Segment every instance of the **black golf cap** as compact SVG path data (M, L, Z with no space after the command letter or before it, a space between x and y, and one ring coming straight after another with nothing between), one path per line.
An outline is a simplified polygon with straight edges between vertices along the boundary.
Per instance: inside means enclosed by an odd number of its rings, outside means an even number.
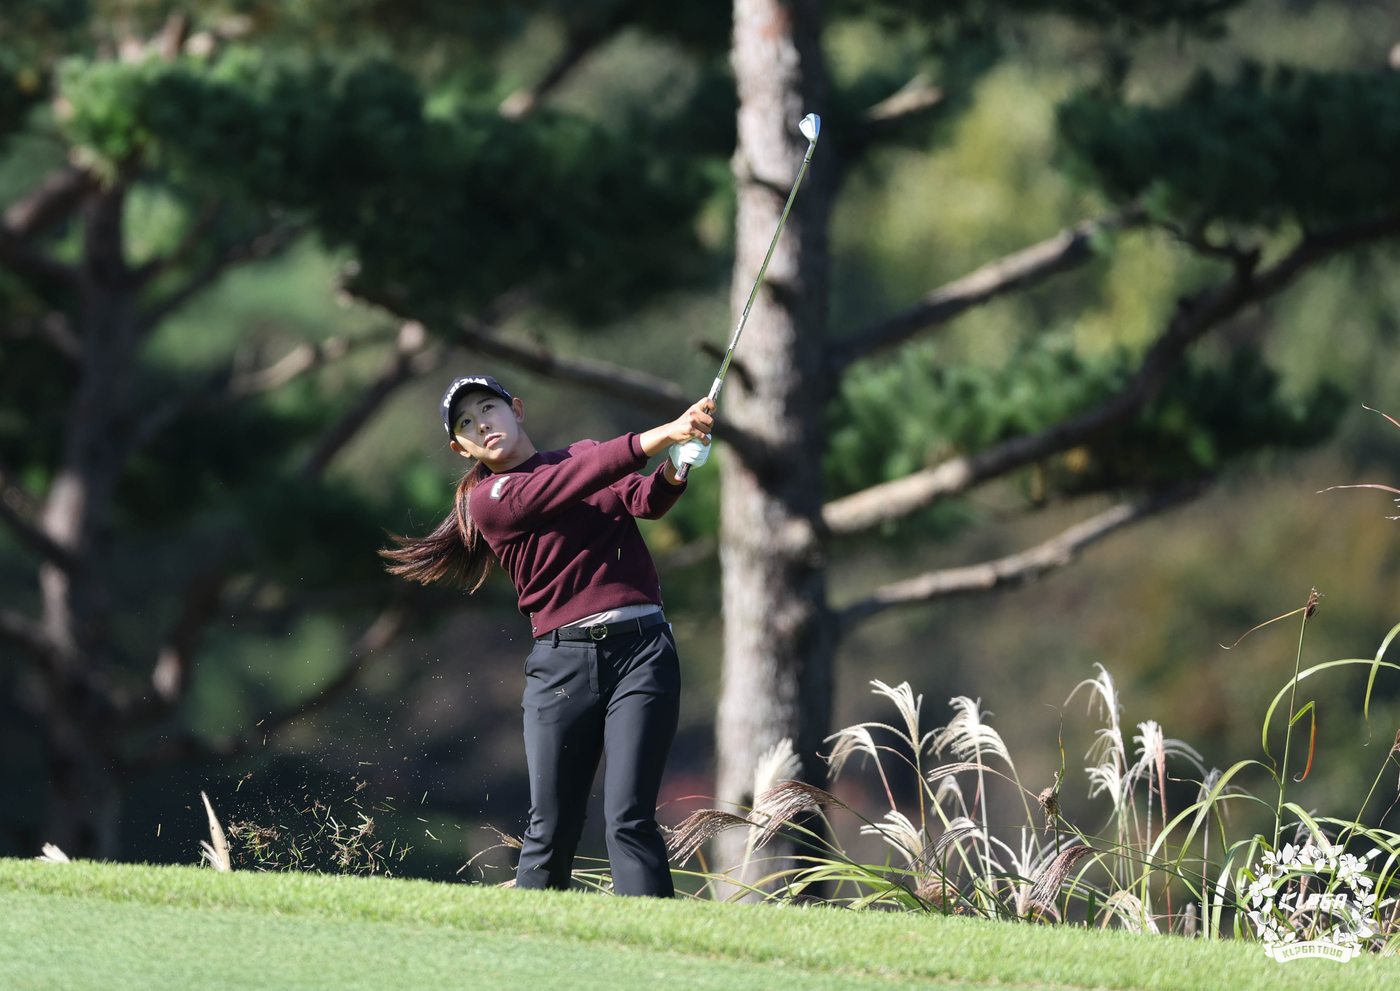
M493 376L464 376L454 380L444 392L440 406L440 410L444 425L450 438L453 434L450 418L453 402L458 395L465 391L482 390L496 394L508 402L514 399Z

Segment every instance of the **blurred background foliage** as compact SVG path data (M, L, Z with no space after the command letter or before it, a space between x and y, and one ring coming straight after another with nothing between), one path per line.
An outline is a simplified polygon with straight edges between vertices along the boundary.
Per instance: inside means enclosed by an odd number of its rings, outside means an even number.
M160 324L143 347L141 391L150 404L334 339L354 347L285 387L172 419L129 464L113 521L114 639L127 675L142 678L178 609L179 580L235 525L253 535L206 638L179 723L207 739L243 731L331 678L391 587L373 556L386 531L421 531L445 513L461 464L445 446L433 409L445 381L466 370L494 373L526 401L529 431L542 448L649 426L655 417L453 349L439 370L400 389L312 485L289 481L314 441L393 355L395 324L357 295L441 314L483 311L528 274L532 305L508 312L506 334L651 370L702 394L714 365L696 346L727 339L734 95L725 64L729 11L718 4L506 2L23 0L0 9L0 202L10 203L72 155L100 172L136 168L124 239L136 263L175 249L195 223L208 224L191 268L252 231L295 221L316 229L281 255L238 268ZM1400 77L1382 71L1400 39L1400 5L1352 0L833 5L826 41L835 83L827 123L833 149L852 161L833 219L832 335L843 336L986 262L1136 196L1177 231L1145 226L1105 238L1090 266L961 316L934 343L915 342L854 367L830 408L829 496L844 494L1062 418L1117 389L1183 294L1219 276L1182 238L1235 239L1271 256L1302 228L1392 201ZM1077 565L1018 592L886 613L850 634L838 656L837 726L880 714L865 681L912 681L936 723L952 695L981 696L1035 791L1051 780L1061 724L1071 772L1061 804L1093 828L1076 765L1093 728L1068 692L1102 662L1121 682L1128 725L1151 717L1220 766L1257 754L1262 709L1291 668L1292 632L1271 627L1227 654L1218 645L1323 591L1305 661L1369 655L1400 614L1400 546L1380 493L1316 491L1347 481L1399 482L1400 433L1359 404L1395 411L1400 256L1379 249L1333 261L1203 346L1141 415L1099 441L892 528L882 539L837 541L829 581L836 606L910 571L984 560L1052 535L1123 486L1220 473L1221 483L1199 502L1106 541ZM351 691L237 762L169 767L132 780L123 814L124 857L193 861L204 787L225 816L294 827L308 796L339 800L367 788L384 831L415 847L402 871L447 879L495 839L484 826L520 831L528 804L517 710L526 631L500 574L474 599L434 590L410 630L372 658ZM40 324L63 300L0 271L0 457L33 493L45 491L61 449L73 373ZM717 562L704 558L663 577L688 686L662 817L677 822L708 789L719 662ZM7 654L0 667L0 856L37 851L44 786L41 735L23 705L26 671ZM1359 719L1359 675L1318 684L1320 754L1299 801L1337 815L1353 808L1382 756ZM857 159L845 142L863 111L922 70L947 91L936 112ZM644 528L658 558L713 536L718 520L717 472L701 472L673 514ZM0 530L0 601L32 611L36 601L31 559ZM1284 173L1199 139L1202 118L1252 144L1297 148ZM191 18L180 54L163 60L132 51L181 11ZM582 53L528 115L500 113L574 47ZM1400 693L1383 679L1371 726L1384 745L1400 723ZM1306 150L1319 140L1350 150L1352 173L1314 175ZM77 223L51 232L55 255L77 255ZM850 774L842 797L859 802L860 777Z

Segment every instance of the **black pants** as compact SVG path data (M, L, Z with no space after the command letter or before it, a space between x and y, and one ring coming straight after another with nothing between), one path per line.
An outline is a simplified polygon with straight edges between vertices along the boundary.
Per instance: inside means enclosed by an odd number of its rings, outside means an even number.
M676 648L669 626L662 624L638 634L610 637L602 642L538 642L526 661L527 682L522 702L532 807L517 870L517 888L567 888L594 778L601 755L607 754L604 788L607 845L615 890L618 894L671 897L674 893L664 841L655 820L655 806L664 768L677 727L680 684Z

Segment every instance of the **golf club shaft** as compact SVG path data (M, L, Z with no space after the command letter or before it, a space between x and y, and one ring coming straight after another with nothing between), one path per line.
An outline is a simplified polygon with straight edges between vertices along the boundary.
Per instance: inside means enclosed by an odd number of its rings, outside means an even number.
M780 217L775 231L744 308L738 321L720 368L708 394L708 398L717 404L733 355L761 285L803 178L816 146L816 140L814 136L809 141L808 147ZM687 477L689 465L683 463L677 470L677 479L683 481Z

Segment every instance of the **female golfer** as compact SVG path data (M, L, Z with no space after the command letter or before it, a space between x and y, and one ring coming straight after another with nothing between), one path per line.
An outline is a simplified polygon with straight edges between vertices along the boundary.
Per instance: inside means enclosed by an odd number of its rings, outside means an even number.
M393 573L424 582L449 579L476 591L497 559L510 575L536 642L525 664L524 729L532 805L517 872L517 888L567 888L597 763L606 752L604 799L607 843L616 893L668 897L674 894L664 842L655 821L656 798L678 721L679 677L675 640L664 618L657 571L634 520L664 516L686 487L675 478L678 464L702 465L707 458L713 403L704 398L671 423L602 443L584 439L562 450L538 452L523 429L524 406L489 375L457 378L441 398L441 413L454 451L476 461L458 485L454 512L424 538L397 538L400 547L382 551ZM645 477L637 472L669 445L670 457L663 468Z

